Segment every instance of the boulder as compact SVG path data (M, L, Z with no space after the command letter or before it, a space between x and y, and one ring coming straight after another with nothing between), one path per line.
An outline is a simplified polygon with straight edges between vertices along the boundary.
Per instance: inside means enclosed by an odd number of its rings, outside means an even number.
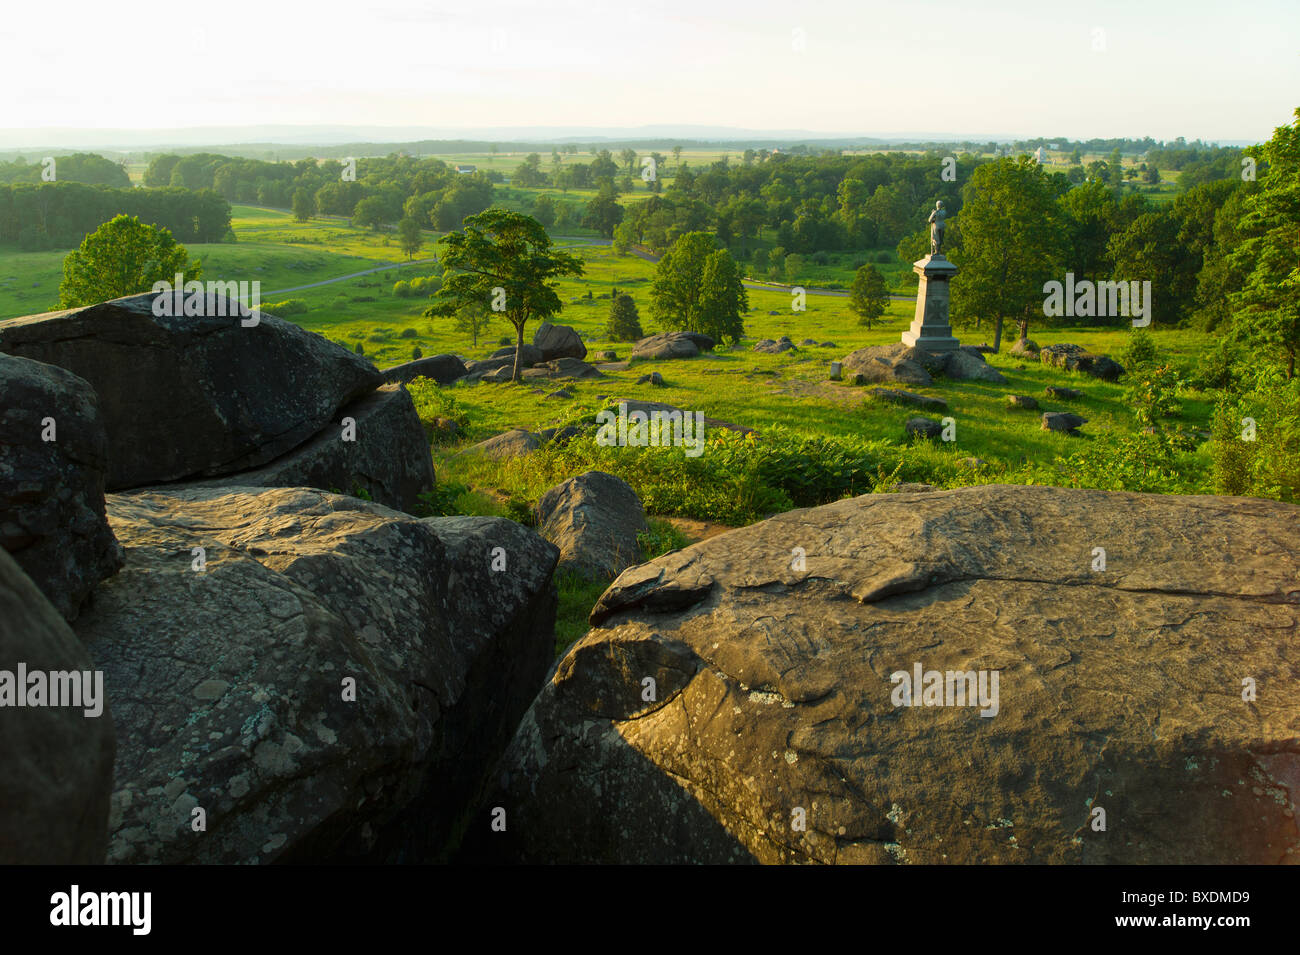
M963 346L955 351L935 353L909 346L900 342L891 345L871 346L854 351L841 360L848 380L865 382L886 383L897 382L924 386L932 384L934 374L957 380L979 380L994 383L1005 383L1004 376L988 364L978 349Z
M687 358L697 356L703 351L711 351L716 345L711 337L699 333L680 331L673 331L644 338L637 342L631 351L630 358L634 360Z
M906 495L870 495L789 513L703 541L622 573L592 609L592 628L558 663L504 756L485 805L507 807L510 827L486 844L502 860L557 863L1210 864L1276 864L1300 854L1296 822L1300 702L1289 690L1300 667L1300 507L1265 500L993 485ZM900 693L917 668L941 673L945 706ZM964 705L956 674L982 675L990 706ZM1107 570L1090 569L1097 546L1108 548ZM808 553L796 570L786 557L797 543ZM1098 807L1105 811L1106 831L1091 828ZM1258 696L1243 702L1245 676Z
M153 301L171 296L146 293L85 307L0 322L0 351L63 367L89 382L97 394L110 448L107 489L114 490L192 477L228 474L264 464L310 438L344 405L381 385L383 376L365 359L321 336L261 312L246 319L218 314L233 310L222 296L208 295L201 316L154 316Z
M777 354L787 351L798 351L797 347L793 343L787 336L783 336L777 340L766 339L761 340L753 346L753 351L769 354Z
M527 368L547 360L548 356L544 352L544 350L535 344L524 343L520 349L522 367ZM513 363L517 347L511 346L499 348L491 354L487 360L508 359L509 366L513 368Z
M111 812L109 861L117 863L237 863L437 860L448 855L477 789L545 675L552 654L555 599L551 575L558 552L526 528L505 519L445 518L422 521L371 503L310 490L219 488L109 496L109 517L128 550L125 569L103 586L76 629L104 676L120 735ZM207 831L199 836L190 829L193 808L206 813ZM193 546L206 547L206 571L192 570ZM500 547L505 570L491 571L494 549Z
M7 552L0 548L0 701L0 767L0 865L97 865L105 862L116 739L103 679L96 681L92 659L60 614ZM31 701L32 675L42 674L50 690L49 674L74 672L90 677L78 686L94 698L81 697L78 705L17 705L17 693L23 693L23 703ZM20 663L26 669L26 678L18 685ZM75 701L61 697L61 704Z
M658 387L665 387L666 384L660 373L656 371L641 377L636 382L638 385L645 384Z
M1040 350L1038 344L1032 340L1026 339L1018 339L1011 347L1009 351L1011 355L1019 356L1038 357Z
M534 336L533 345L537 347L541 353L540 361L548 361L560 358L585 359L587 352L586 347L578 333L570 326L554 325L544 322L538 328Z
M427 436L411 398L404 385L394 384L383 387L338 411L336 418L308 441L284 455L256 469L221 477L182 483L188 487L219 487L233 485L252 487L308 487L345 494L368 494L371 500L397 510L413 513L418 506L420 494L434 490L435 479ZM342 424L351 418L351 426Z
M573 394L565 389L558 389L555 391L544 395L544 398L549 399L554 399L569 400L573 398Z
M615 362L619 361L617 352L612 350L605 350L596 353L595 358L598 360L608 362Z
M75 620L80 607L100 581L117 572L124 558L107 522L104 504L104 486L108 465L108 445L95 392L87 382L62 368L0 353L0 519L0 543L66 620Z
M541 378L550 379L593 379L606 377L603 373L584 361L570 357L565 357L551 360L524 371L523 376L524 380Z
M948 410L948 405L945 399L927 396L901 390L879 387L870 389L870 394L877 399L891 403L911 405L924 408L932 408L936 410Z
M1028 410L1036 410L1040 407L1037 401L1033 396L1013 395L1006 396L1009 407Z
M1083 397L1083 392L1071 388L1056 386L1046 386L1045 393L1049 396L1057 399L1066 400L1076 400Z
M1077 434L1077 428L1087 423L1087 419L1083 418L1077 414L1060 412L1046 412L1042 415L1041 430L1046 430L1066 433L1072 435Z
M464 449L460 454L480 454L500 459L520 456L536 449L541 443L537 435L522 429L513 429Z
M805 346L816 347L819 343L814 340L810 338L806 338L800 342L800 346Z
M566 426L562 428L550 428L544 429L537 434L542 443L554 443L560 446L567 444L573 438L582 434L581 430L574 426Z
M459 357L449 354L441 354L408 362L385 369L382 373L384 381L388 383L406 383L418 377L432 378L440 385L446 385L468 374L468 370Z
M537 532L560 549L559 567L573 570L585 576L611 579L628 567L641 561L641 551L638 536L648 530L642 505L634 490L621 479L603 472L590 471L569 479L547 491L540 499L537 508Z
M1123 374L1124 370L1121 365L1108 357L1088 352L1080 346L1066 343L1046 346L1040 350L1039 357L1043 364L1067 370L1083 372L1093 377L1108 381L1115 381Z
M908 436L912 438L935 439L941 437L943 429L941 422L922 416L908 418L905 424L905 430Z

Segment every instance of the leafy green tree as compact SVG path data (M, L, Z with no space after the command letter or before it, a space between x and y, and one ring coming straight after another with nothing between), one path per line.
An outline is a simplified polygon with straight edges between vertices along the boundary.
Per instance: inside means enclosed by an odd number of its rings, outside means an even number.
M1116 204L1113 192L1100 182L1090 181L1070 190L1058 200L1062 215L1062 224L1066 230L1065 243L1065 266L1074 274L1076 281L1087 279L1096 281L1106 271L1108 245L1115 226Z
M307 222L315 211L315 200L311 192L305 188L300 188L294 191L292 202L292 211L296 221L301 222Z
M465 219L464 229L447 234L441 259L445 271L443 283L429 315L454 315L460 307L474 302L500 312L516 330L516 352L512 380L521 381L521 359L525 326L534 318L545 321L562 309L555 280L562 275L581 275L584 269L580 258L552 249L550 239L542 225L529 216L493 208Z
M189 259L187 250L176 242L168 230L141 223L135 216L118 215L85 237L78 249L68 253L63 262L63 279L59 288L60 307L67 308L89 305L151 290L156 282L174 283L177 273L187 282L201 277L201 264Z
M493 313L487 306L477 302L467 302L458 307L453 314L453 325L456 330L471 337L473 347L477 349L477 342L480 335L484 333L492 321ZM424 312L427 317L435 307L431 307Z
M415 218L405 217L399 221L398 226L399 243L402 250L407 255L409 261L420 250L423 244L423 237L419 223Z
M534 202L531 214L543 227L549 229L555 224L557 211L554 200L548 195L541 195Z
M370 228L377 231L384 221L384 204L382 200L376 197L370 197L360 200L355 206L352 216L352 222L354 226L362 228Z
M859 323L869 328L884 315L890 301L889 295L883 275L872 264L866 264L857 269L850 291L849 309L859 316Z
M623 221L625 210L616 200L612 188L603 185L598 195L587 203L582 222L583 227L593 229L606 238L612 238L615 227Z
M993 349L999 350L1006 317L1018 319L1022 338L1027 337L1030 317L1043 314L1044 285L1054 274L1059 256L1058 209L1052 187L1042 167L1027 157L1006 158L977 167L963 191L963 206L954 223L960 226L961 246L949 254L961 271L951 285L953 317L970 321L985 317L996 321Z
M1112 276L1117 281L1151 281L1151 321L1164 326L1179 325L1194 304L1196 273L1200 263L1188 256L1178 243L1179 222L1173 210L1166 207L1140 215L1124 230L1112 237L1108 252L1114 266ZM1111 324L1123 323L1128 319L1119 319Z
M1281 360L1287 380L1295 379L1297 357L1300 353L1300 108L1296 109L1293 123L1276 128L1273 137L1259 149L1261 162L1268 164L1257 191L1244 197L1243 227L1254 234L1243 240L1232 257L1250 270L1242 290L1229 297L1235 311L1234 328L1240 339L1272 352Z
M641 327L639 313L634 299L629 295L614 290L605 335L613 341L630 342L638 341L645 336Z
M700 332L720 341L730 338L735 343L743 333L742 313L748 308L748 300L737 266L728 251L716 249L713 236L705 232L690 232L679 237L658 263L651 289L651 314L662 328Z

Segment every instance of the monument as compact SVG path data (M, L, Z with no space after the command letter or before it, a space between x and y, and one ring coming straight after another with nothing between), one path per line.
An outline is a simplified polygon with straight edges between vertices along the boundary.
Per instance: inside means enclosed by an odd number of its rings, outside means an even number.
M914 318L909 330L902 334L901 339L904 344L931 352L957 351L960 343L952 334L949 318L949 282L959 271L942 253L946 214L940 199L928 219L931 225L931 250L927 257L914 263L912 268L920 276Z

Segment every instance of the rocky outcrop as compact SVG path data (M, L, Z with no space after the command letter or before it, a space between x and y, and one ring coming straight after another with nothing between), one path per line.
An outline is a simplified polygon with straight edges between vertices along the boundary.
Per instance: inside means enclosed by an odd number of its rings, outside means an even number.
M928 440L940 438L943 431L943 426L941 422L922 416L909 417L905 423L905 432L911 438L927 439Z
M758 341L753 347L753 351L768 354L779 354L786 351L798 351L798 348L788 336L782 336L779 340L765 339Z
M382 372L385 383L407 383L419 377L431 378L440 385L447 385L468 374L467 368L458 356L449 354L441 354L408 362L386 369Z
M1046 345L1039 353L1040 360L1043 364L1072 371L1079 371L1104 381L1116 381L1124 372L1123 367L1109 357L1088 352L1080 346L1071 344Z
M494 458L506 458L519 456L531 452L541 445L541 441L537 435L522 429L514 429L465 448L460 454L479 454Z
M81 605L99 582L117 572L124 558L105 517L104 484L108 466L108 446L95 392L87 382L62 368L0 353L0 511L0 548L12 554L22 569L66 620L75 620Z
M60 615L8 553L0 550L0 768L0 865L35 864L100 864L105 860L116 738L112 715L103 694L104 680L96 681L90 656ZM81 698L59 696L57 706L51 692L72 685L62 677L50 679L50 674L75 674ZM43 705L17 705L20 693L24 704L32 704L40 683Z
M527 715L501 763L498 786L486 803L509 811L510 827L485 846L502 859L556 862L751 862L1224 864L1289 862L1300 852L1296 815L1300 706L1291 690L1300 657L1300 508L1265 500L1128 494L1038 487L986 486L915 494L871 495L790 513L704 541L622 573L592 610L592 630L568 650ZM924 677L909 707L900 692L920 666ZM937 698L927 670L942 674Z
M880 387L870 389L870 394L876 399L890 403L910 405L937 410L948 410L948 405L945 399L936 397L926 396L907 391Z
M92 607L77 621L77 631L104 675L120 739L111 816L110 862L209 863L436 860L449 852L488 768L543 678L551 658L555 599L551 576L558 552L527 529L503 519L461 518L419 520L372 503L310 490L219 488L109 495L109 517L128 554L124 570L100 587ZM196 547L205 549L202 569L196 569ZM207 830L193 831L199 809Z
M871 346L856 350L841 360L845 379L862 383L884 383L897 382L923 386L932 384L934 374L957 380L977 380L995 383L1005 383L1004 376L986 363L978 349L964 347L948 352L930 352L900 343L891 345Z
M265 464L315 435L341 406L370 392L383 381L369 361L321 337L269 315L256 313L249 319L223 314L234 310L220 297L208 295L202 316L155 316L153 301L171 297L147 293L90 306L0 322L0 351L65 368L89 382L96 392L110 447L107 487L114 490L191 477L228 474Z
M543 322L537 329L534 336L533 344L538 350L540 356L535 363L562 358L569 358L581 360L586 358L587 350L579 334L571 327Z
M635 344L630 354L631 360L691 358L697 356L703 351L712 351L716 344L713 338L700 333L681 331L674 331L651 336L642 339Z
M570 357L566 357L548 361L528 369L521 374L524 379L596 379L606 377L603 373L584 361Z
M1078 434L1077 429L1088 421L1077 414L1062 412L1046 412L1042 414L1041 425L1041 430L1060 432L1073 435Z
M537 504L538 532L560 550L559 566L586 576L610 579L642 559L638 536L648 530L642 505L634 490L623 480L603 472L590 471L569 479L547 491Z
M333 421L309 441L260 468L208 480L184 482L184 486L215 487L232 485L264 487L307 487L347 494L368 495L370 500L398 510L413 512L418 507L420 494L433 490L435 481L428 439L406 387L394 383L379 389L340 410Z

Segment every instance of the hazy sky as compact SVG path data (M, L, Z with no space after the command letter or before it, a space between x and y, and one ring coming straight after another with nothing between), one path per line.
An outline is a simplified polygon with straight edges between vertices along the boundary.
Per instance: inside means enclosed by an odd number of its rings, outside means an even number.
M823 2L670 0L636 3L583 0L464 0L460 2L224 0L206 5L144 0L120 4L74 0L67 4L7 4L1 28L0 127L174 128L206 125L331 124L466 126L636 126L644 124L698 124L872 134L929 131L1025 135L1199 137L1215 140L1263 140L1300 105L1300 4L1297 0L1069 2L990 0L962 2Z

